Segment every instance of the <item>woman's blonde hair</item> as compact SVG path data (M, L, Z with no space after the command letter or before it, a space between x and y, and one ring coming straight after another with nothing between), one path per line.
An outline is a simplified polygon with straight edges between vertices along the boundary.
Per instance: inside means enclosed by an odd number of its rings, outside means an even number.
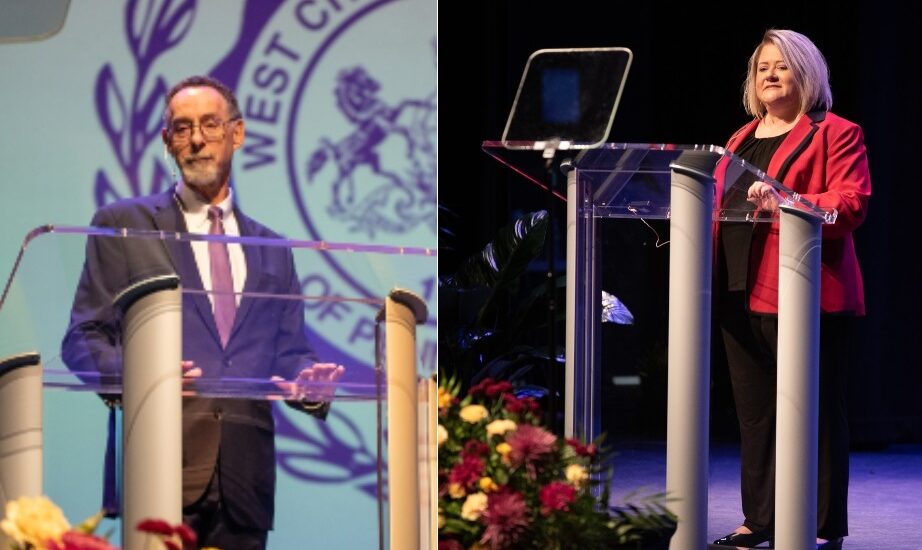
M764 45L771 44L778 49L792 74L795 87L800 99L800 114L815 110L830 111L832 104L832 96L829 80L829 70L825 58L812 41L804 35L791 30L777 29L770 29L765 32L762 40L750 57L747 76L743 86L742 100L746 113L761 119L766 115L766 108L757 97L756 80L758 59Z

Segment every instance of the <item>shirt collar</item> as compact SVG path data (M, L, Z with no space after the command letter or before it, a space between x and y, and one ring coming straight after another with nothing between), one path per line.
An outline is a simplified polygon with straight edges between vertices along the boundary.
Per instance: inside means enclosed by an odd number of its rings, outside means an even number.
M197 219L207 219L207 211L210 204L201 199L199 195L181 179L177 185L176 192L184 212L188 216L192 216ZM228 194L226 198L216 205L221 208L223 219L227 219L232 214L233 206L233 192L232 188L228 187Z

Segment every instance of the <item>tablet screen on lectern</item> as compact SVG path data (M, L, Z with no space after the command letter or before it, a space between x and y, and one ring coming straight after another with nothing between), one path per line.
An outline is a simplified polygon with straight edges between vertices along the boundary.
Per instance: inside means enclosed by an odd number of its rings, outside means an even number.
M557 140L568 143L569 148L591 148L607 140L632 58L632 52L625 48L583 48L579 49L548 49L535 51L528 60L501 140L507 148L533 148L530 143Z

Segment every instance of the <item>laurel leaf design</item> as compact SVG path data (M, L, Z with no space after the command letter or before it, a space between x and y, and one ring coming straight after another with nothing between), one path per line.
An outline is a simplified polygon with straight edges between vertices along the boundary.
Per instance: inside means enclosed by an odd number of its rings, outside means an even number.
M135 77L130 89L124 93L119 87L111 64L107 64L101 69L96 82L96 106L101 125L114 151L128 187L125 193L119 193L105 174L97 175L95 194L98 207L119 196L138 196L144 192L141 173L144 166L144 155L152 143L160 137L162 101L169 88L163 76L154 77L152 85L149 76L151 66L163 53L177 45L188 33L193 22L197 0L129 0L126 6L124 25L127 40L136 64ZM171 182L170 172L164 164L154 158L148 192L154 193L165 189Z
M282 411L275 409L277 438L290 441L297 450L277 450L277 459L279 467L295 478L324 483L339 483L372 474L376 471L377 456L370 450L360 429L348 416L333 409L325 421L316 421L315 426L318 434L305 432L292 423Z
M172 11L168 9L170 2L167 2L166 8L161 10L161 17L158 16L155 36L158 40L158 50L162 52L173 47L183 39L191 27L194 19L196 4L196 0L182 0L176 8Z
M146 72L154 60L180 42L188 32L193 22L196 4L196 0L182 0L177 3L172 0L148 0L144 1L132 0L128 5L126 11L126 28L130 48L142 73Z
M94 188L94 197L97 205L101 206L121 199L121 197L115 188L114 189L103 170L97 171L96 180Z
M135 144L132 152L141 156L149 143L159 137L162 124L162 119L160 115L162 107L162 102L168 90L166 81L161 75L156 80L146 99L135 114L133 128Z
M126 156L123 145L124 129L127 118L124 98L115 79L111 64L106 63L100 72L96 80L95 95L96 107L100 122L112 147L122 164Z

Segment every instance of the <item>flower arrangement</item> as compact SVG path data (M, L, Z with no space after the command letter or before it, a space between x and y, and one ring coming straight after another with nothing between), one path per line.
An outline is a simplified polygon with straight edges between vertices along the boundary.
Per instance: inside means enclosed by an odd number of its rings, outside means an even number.
M5 516L0 523L0 531L13 543L12 550L119 550L105 538L94 534L103 516L101 511L73 528L59 507L44 495L39 497L23 497L7 502L5 510ZM185 524L171 525L166 521L155 519L147 519L140 522L136 527L138 531L147 533L160 543L157 547L173 550L186 550L195 548L196 534Z
M675 529L675 518L663 505L663 495L658 495L643 507L610 509L608 505L609 469L605 469L599 440L586 444L574 439L561 439L542 427L538 402L534 398L516 396L509 382L486 379L470 388L466 396L460 397L458 381L440 379L438 394L438 421L437 434L439 465L438 518L439 550L534 549L549 550L567 548L607 549L618 548L635 548L653 532L666 541ZM601 496L592 495L593 477L602 477Z

